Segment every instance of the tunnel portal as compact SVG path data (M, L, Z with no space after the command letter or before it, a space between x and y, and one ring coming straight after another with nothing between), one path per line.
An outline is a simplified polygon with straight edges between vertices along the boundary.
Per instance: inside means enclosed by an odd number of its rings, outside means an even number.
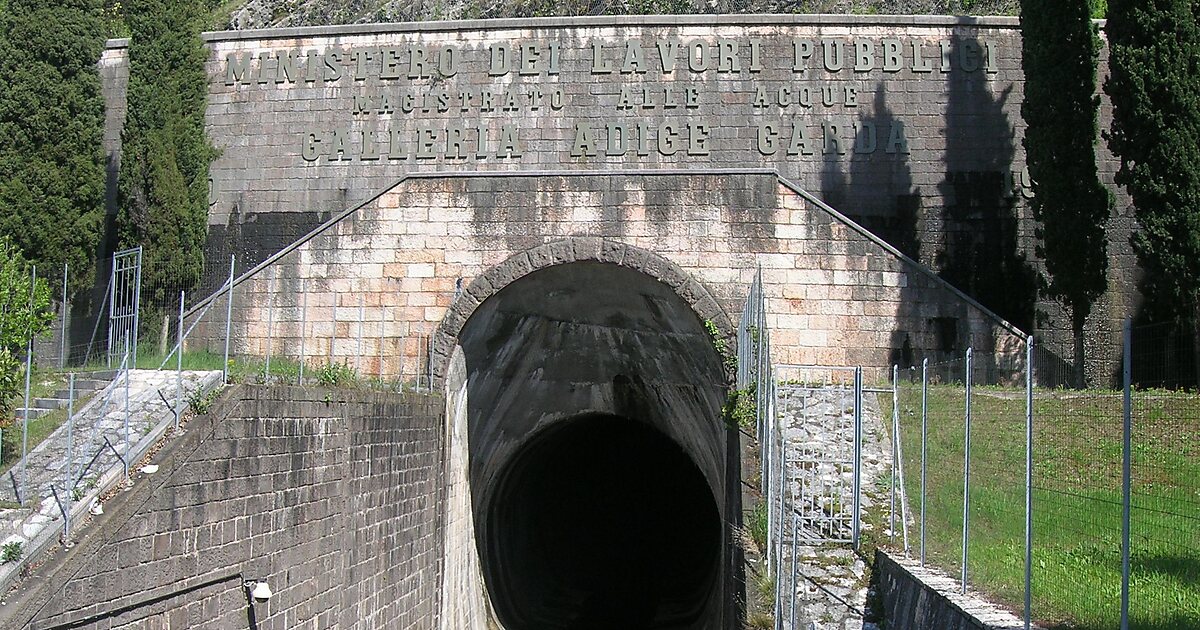
M529 442L506 469L486 518L502 536L492 536L488 551L493 579L516 597L508 616L525 618L524 627L609 630L687 627L703 613L703 604L715 587L721 534L719 512L703 476L682 450L664 435L645 423L616 417L594 415L560 422Z
M480 304L457 337L465 360L468 468L476 543L487 593L498 620L506 630L662 629L707 630L733 627L733 550L730 543L739 511L736 440L720 418L727 384L721 358L706 327L686 301L670 287L641 271L608 263L576 262L543 268L514 281Z

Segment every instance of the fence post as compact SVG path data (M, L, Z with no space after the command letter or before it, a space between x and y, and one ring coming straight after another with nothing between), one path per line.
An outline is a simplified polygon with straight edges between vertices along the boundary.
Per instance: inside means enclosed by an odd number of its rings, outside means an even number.
M378 342L379 360L377 373L381 383L383 382L385 373L384 369L385 353L385 330L386 308L381 307L380 315L379 334Z
M892 423L890 487L889 494L890 499L889 516L889 538L895 539L896 527L896 493L897 463L898 453L897 444L899 437L897 433L898 429L898 365L893 364L892 373L892 398L893 402Z
M972 374L973 349L969 347L966 352L965 369L965 405L964 416L965 426L964 449L964 481L963 504L962 553L961 588L963 595L967 589L968 565L970 489L970 454L971 420Z
M125 355L123 360L124 368L124 384L125 388L124 395L124 443L125 447L124 454L122 458L126 482L129 480L129 460L131 446L130 437L130 400L129 393L130 389L129 344L129 340L127 336L126 340Z
M336 338L338 334L338 293L332 293L332 330L329 342L329 353L327 363L331 364L335 363L336 349Z
M1130 572L1131 514L1131 474L1132 402L1131 398L1132 378L1132 327L1130 318L1126 318L1123 329L1123 449L1122 476L1122 537L1121 546L1122 568L1120 625L1121 630L1129 630Z
M364 294L360 293L358 313L357 340L356 344L355 371L361 379L363 373L361 364L362 360L362 352L363 332L365 312Z
M277 271L276 267L272 273L268 284L267 307L268 312L267 333L267 338L264 367L264 384L270 384L271 378L271 372L270 368L273 342L273 334L274 310L273 306Z
M69 303L68 302L68 280L67 276L69 268L68 264L64 263L61 314L60 363L60 369L65 369L67 360L66 352L67 344Z
M922 362L922 386L921 409L921 493L920 554L920 563L924 568L926 560L925 544L926 538L926 484L927 462L927 415L928 407L927 403L928 385L928 358L924 358Z
M131 365L126 367L136 367L140 324L140 302L142 271L143 257L144 252L143 247L139 245L137 249L137 264L135 278L134 313L132 334L133 338L132 351L133 360Z
M182 412L182 398L183 394L182 377L182 363L184 323L185 291L181 290L180 294L179 315L177 338L178 338L177 353L177 374L176 383L177 387L175 413L175 429L179 428L180 416Z
M854 373L854 406L853 453L852 541L853 548L858 549L860 545L861 488L862 431L863 376L861 367L856 367Z
M791 570L790 572L791 576L789 592L789 606L790 624L788 627L795 630L796 626L796 604L798 569L797 557L798 553L798 517L795 510L792 510L792 519Z
M229 383L229 357L230 347L231 325L232 305L234 297L233 293L234 287L235 259L235 255L231 255L230 264L230 270L228 280L228 293L226 317L224 350L223 361L223 383Z
M779 476L777 480L778 508L776 515L776 533L777 539L775 547L775 564L777 579L781 580L783 555L782 547L786 518L788 488L787 479L787 466L788 460L783 429L779 427Z
M304 375L306 356L307 318L307 301L306 278L300 278L301 306L300 346L300 352L297 384L302 386Z
M1025 502L1025 555L1024 578L1025 582L1024 605L1024 624L1025 630L1030 630L1031 622L1032 553L1032 531L1033 445L1033 405L1034 401L1033 390L1033 374L1034 338L1031 334L1027 339L1026 368L1026 460L1025 479L1026 483Z
M33 339L32 329L30 329L27 347L25 370L23 423L22 440L21 470L21 485L22 495L27 489L28 476L27 461L27 452L30 394L30 386L32 363ZM36 284L36 265L33 265L31 271L31 282L29 302L29 312L32 316L34 301L34 295ZM18 496L18 502L23 503L24 497Z
M68 541L70 536L70 518L71 504L74 498L72 479L73 479L73 428L74 424L73 409L75 382L75 373L70 373L69 378L67 416L67 437L65 479L64 487L66 496L67 508L64 512L64 525L63 542Z

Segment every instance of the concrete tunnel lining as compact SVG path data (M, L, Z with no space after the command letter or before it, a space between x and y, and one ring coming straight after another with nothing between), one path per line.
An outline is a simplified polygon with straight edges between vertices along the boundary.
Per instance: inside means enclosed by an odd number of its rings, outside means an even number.
M553 627L574 628L602 627L582 606L610 584L601 584L583 573L594 570L636 581L640 559L616 542L598 554L560 550L552 557L535 539L566 541L557 530L574 521L579 539L618 541L630 531L676 531L691 544L671 548L689 553L662 556L668 566L654 581L660 586L647 599L663 602L655 612L621 621L631 628L720 628L729 616L731 520L737 517L728 494L737 492L737 466L729 466L731 441L720 414L727 387L721 359L701 319L670 287L636 270L590 260L546 267L515 280L484 301L465 323L458 338L466 367L468 471L477 550L493 607L507 630ZM588 501L551 500L564 493L563 480L570 480L597 498L604 497L620 512L589 528L577 524L596 515ZM661 481L688 499L662 516L646 503L663 497ZM576 589L572 596L552 600L537 580L552 580ZM607 555L624 558L597 568L596 560ZM634 487L637 477L654 476L653 482ZM560 556L580 559L576 564L561 562ZM563 449L576 453L563 460Z

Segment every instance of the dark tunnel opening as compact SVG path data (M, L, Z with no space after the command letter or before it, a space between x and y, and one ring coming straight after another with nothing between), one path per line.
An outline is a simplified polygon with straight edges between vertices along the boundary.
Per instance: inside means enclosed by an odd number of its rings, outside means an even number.
M612 415L587 415L554 424L526 443L504 470L486 512L488 538L483 568L492 590L497 614L507 630L559 629L568 630L645 630L695 627L718 584L723 526L713 494L701 471L674 441L648 424Z

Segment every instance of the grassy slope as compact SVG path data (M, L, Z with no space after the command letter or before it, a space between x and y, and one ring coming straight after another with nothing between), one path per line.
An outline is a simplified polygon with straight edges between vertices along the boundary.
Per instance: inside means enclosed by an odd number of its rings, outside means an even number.
M1093 629L1117 627L1119 618L1121 506L1121 398L1118 392L1039 392L1035 402L1034 531L1034 616L1052 625ZM1200 448L1200 395L1157 392L1135 396L1133 480L1131 628L1156 629L1200 627ZM969 577L972 585L1019 610L1023 600L1025 404L1022 390L976 387L972 402L972 437ZM929 390L927 457L927 552L929 561L957 575L961 569L962 500L965 397L960 387L936 386ZM920 385L902 388L901 429L907 488L915 525L920 521ZM881 407L891 409L890 396L881 396Z

